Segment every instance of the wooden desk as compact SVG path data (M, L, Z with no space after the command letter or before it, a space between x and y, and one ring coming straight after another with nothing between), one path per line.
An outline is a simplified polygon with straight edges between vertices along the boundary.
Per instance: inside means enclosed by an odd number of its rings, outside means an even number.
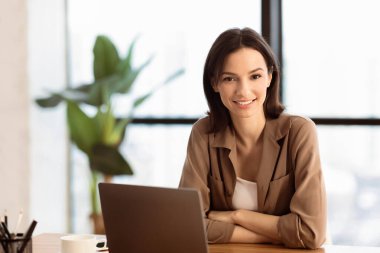
M349 246L327 245L320 249L314 250L290 249L285 248L280 246L270 245L248 244L216 244L214 245L209 245L209 253L277 253L343 253L380 253L380 247L365 247ZM33 237L33 253L59 253L60 249L60 238L63 234L44 234Z
M249 244L220 244L218 245L209 245L209 253L281 253L341 253L380 253L380 248L374 247L366 247L350 246L328 245L323 246L323 248L314 250L298 249L290 249L279 246L271 245Z

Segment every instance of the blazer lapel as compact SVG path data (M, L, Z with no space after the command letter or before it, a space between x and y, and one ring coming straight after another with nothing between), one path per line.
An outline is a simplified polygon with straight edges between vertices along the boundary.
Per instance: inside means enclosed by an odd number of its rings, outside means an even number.
M286 134L290 128L289 124L285 124L284 123L280 115L280 118L267 120L264 130L263 143L263 150L262 157L259 169L257 178L258 192L258 206L259 210L263 210L268 192L270 183L275 172L277 164L281 149L281 147L279 144L279 140L283 138Z
M262 210L264 206L271 179L275 169L276 164L280 149L280 147L277 142L277 141L272 138L265 138L264 134L263 153L257 178L258 186L258 202L259 210Z
M234 129L230 127L226 127L225 129L215 135L210 147L215 148L215 152L221 152L219 157L221 164L221 169L220 173L221 173L224 181L225 191L228 198L232 198L232 195L234 191L235 185L235 179L236 177L234 169L233 169L236 165L237 156L236 151L236 139ZM216 150L222 148L224 150Z

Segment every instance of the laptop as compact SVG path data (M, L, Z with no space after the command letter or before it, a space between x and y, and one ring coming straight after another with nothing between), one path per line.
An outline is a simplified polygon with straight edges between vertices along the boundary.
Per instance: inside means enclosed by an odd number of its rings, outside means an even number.
M199 194L197 190L193 189L176 189L145 186L100 183L99 188L101 204L108 246L110 253L150 253L154 252L173 253L208 253L207 243Z

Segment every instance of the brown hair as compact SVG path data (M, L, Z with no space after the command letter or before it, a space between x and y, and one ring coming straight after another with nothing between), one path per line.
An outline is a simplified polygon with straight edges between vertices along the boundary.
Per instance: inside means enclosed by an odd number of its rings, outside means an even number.
M272 50L262 36L255 31L249 28L240 29L234 28L224 32L216 39L211 48L206 59L203 76L203 83L204 91L209 107L209 114L211 122L211 132L217 132L222 129L231 124L231 118L228 110L222 103L219 93L215 92L212 87L212 84L218 81L222 72L225 59L231 53L241 48L251 48L261 53L266 63L269 73L272 73L272 80L267 92L266 98L264 102L264 113L267 118L277 118L284 110L284 106L280 103L279 96L279 64Z

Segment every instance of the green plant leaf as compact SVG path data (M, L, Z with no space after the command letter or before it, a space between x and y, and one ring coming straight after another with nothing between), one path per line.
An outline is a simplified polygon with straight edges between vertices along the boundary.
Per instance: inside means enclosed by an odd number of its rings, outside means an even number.
M171 82L177 78L178 77L184 74L185 72L184 68L180 68L182 69L179 69L169 76L163 83L163 85L165 85Z
M135 80L139 74L139 72L134 70L130 70L127 74L121 77L118 81L113 84L112 91L114 93L118 93L125 94L129 92Z
M134 109L141 105L141 104L158 90L167 84L171 82L184 73L184 69L180 69L176 71L165 80L164 82L159 85L158 85L153 89L151 91L140 97L135 100L132 107Z
M125 131L127 126L130 121L130 119L129 118L125 118L123 119L119 119L115 122L117 122L111 133L107 138L106 142L105 143L109 145L118 146L120 145L124 137Z
M90 166L92 170L95 170L108 175L132 175L133 172L129 164L119 152L117 147L112 147L105 145L99 144L94 146L93 150L93 154L90 158Z
M71 89L83 92L87 94L90 93L91 88L93 87L94 83L91 83L87 84L83 84L79 86L74 88L69 88Z
M78 89L69 88L59 92L52 92L50 97L36 99L36 102L39 106L47 108L48 107L54 107L58 105L62 100L70 100L79 103L87 102L89 98L88 94Z
M128 74L128 72L132 70L132 65L133 53L135 45L137 41L138 37L136 37L129 46L127 55L124 59L120 61L117 67L117 73L120 75L124 75Z
M80 109L79 105L71 101L67 101L67 117L70 133L71 139L76 146L85 153L90 156L92 153L93 147L99 140L97 128L93 119L89 117Z
M153 90L151 91L146 94L142 96L141 96L135 100L132 107L133 107L133 109L138 107L139 106L154 93L157 90Z
M39 98L34 101L41 107L46 108L56 107L54 106L56 106L63 100L61 96L59 95L54 94L49 97L45 98Z
M60 95L63 99L72 101L78 103L83 103L87 101L89 97L87 93L78 90L72 89L67 89L59 93L55 93L56 95Z
M113 114L110 104L108 104L102 107L99 107L96 115L94 119L95 119L96 122L98 127L98 130L101 136L101 143L108 145L114 145L115 143L111 141L111 137L114 130L115 129L116 119Z
M131 69L123 74L120 80L116 82L114 88L113 87L114 92L120 93L124 94L129 92L131 89L136 79L143 69L149 65L153 59L153 55L145 62L139 67L136 69Z
M98 81L95 81L92 85L91 83L91 88L88 89L84 86L80 87L87 90L88 94L88 99L84 102L90 105L97 106L97 107L106 104L110 101L112 96L115 92L113 88L111 87L114 87L116 82L120 81L120 76L116 75L112 75L108 77Z
M93 69L95 80L99 80L107 77L111 75L116 73L117 67L120 61L120 59L116 48L109 38L103 35L99 35L96 39L95 44L93 49L94 59Z

